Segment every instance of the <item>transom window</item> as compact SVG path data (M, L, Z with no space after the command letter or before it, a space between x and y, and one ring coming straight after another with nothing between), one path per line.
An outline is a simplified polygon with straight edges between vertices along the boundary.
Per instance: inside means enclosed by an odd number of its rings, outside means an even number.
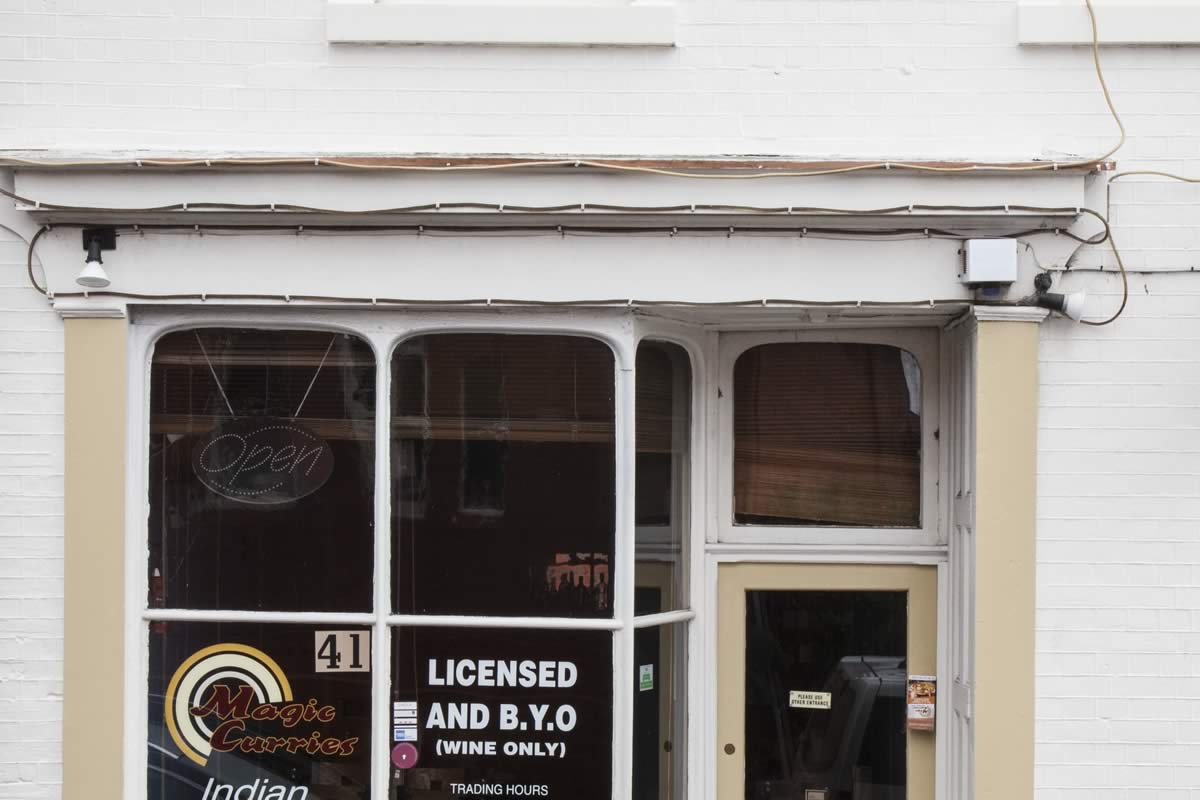
M914 355L900 348L881 344L807 342L762 344L742 353L734 366L734 519L737 524L795 525L920 527L921 371Z
M943 538L939 528L938 353L936 332L921 329L721 334L718 395L721 493L717 501L718 539L729 542L811 545L936 545Z

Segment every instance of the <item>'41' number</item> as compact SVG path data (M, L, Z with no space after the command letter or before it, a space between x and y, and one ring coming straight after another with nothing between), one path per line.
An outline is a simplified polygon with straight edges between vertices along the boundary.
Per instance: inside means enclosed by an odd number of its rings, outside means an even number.
M316 631L315 636L315 671L319 673L324 672L370 672L370 631L362 630L350 631Z

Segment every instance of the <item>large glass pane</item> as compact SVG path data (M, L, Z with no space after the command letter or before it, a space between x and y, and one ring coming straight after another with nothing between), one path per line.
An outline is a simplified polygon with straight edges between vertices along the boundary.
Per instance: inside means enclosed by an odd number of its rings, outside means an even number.
M872 344L816 343L784 343L756 346L739 356L734 372L734 520L736 524L919 527L921 523L921 374L915 356L896 347Z
M604 631L408 628L393 631L391 797L418 800L494 796L500 798L530 797L551 800L610 800L612 773L612 633Z
M151 624L149 657L148 792L149 800L315 800L321 798L364 800L369 797L371 692L370 629L335 626L337 630L314 626L172 622Z
M801 799L811 796L831 800L903 800L906 793L906 705L907 595L899 591L771 591L747 591L745 751L747 800Z
M639 345L636 360L636 581L641 601L637 610L638 614L681 609L686 607L689 456L691 388L691 369L686 351L677 345L661 342L644 342Z
M392 426L394 608L400 613L611 617L611 570L615 522L614 359L603 343L582 337L480 334L446 334L421 337L402 344L393 357L394 399Z
M151 368L149 479L149 606L212 609L349 611L370 609L373 559L375 364L371 350L363 340L338 332L196 329L167 334L155 346Z
M633 739L633 800L678 800L686 796L687 720L687 622L639 629L634 632L635 673L632 677L634 696Z

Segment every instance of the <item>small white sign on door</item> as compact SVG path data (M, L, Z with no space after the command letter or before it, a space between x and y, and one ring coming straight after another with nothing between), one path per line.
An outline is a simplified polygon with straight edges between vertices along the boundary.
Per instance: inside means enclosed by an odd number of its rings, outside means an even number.
M806 709L831 709L831 693L827 692L807 691L789 691L789 705L791 708Z

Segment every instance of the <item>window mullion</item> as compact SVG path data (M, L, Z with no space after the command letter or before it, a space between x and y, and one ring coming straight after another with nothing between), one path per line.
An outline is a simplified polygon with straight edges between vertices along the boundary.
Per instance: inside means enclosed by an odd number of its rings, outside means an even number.
M682 622L688 622L696 617L696 613L688 608L682 610L665 612L657 614L636 617L633 622L633 628L638 629L669 625Z
M387 341L377 337L373 342L376 352L375 501L375 517L373 619L371 730L371 799L386 800L389 791L390 699L390 630L388 626L388 614L390 610L391 564L391 451L391 359Z
M493 617L458 615L388 615L384 621L386 625L394 627L445 627L478 628L545 629L570 630L619 630L625 626L621 619L563 617L515 617L499 616Z
M339 612L269 611L236 610L184 609L165 608L144 610L141 614L142 620L153 622L183 621L225 623L283 623L325 625L333 624L356 625L372 625L375 621L375 615L371 613Z
M635 546L636 420L635 343L629 341L617 354L615 420L616 468L616 501L617 505L614 561L617 565L617 579L614 617L622 622L622 629L615 634L614 649L614 704L613 725L614 739L613 756L614 770L613 793L614 800L630 797L632 785L633 753L632 719L633 714L634 628L636 559Z

